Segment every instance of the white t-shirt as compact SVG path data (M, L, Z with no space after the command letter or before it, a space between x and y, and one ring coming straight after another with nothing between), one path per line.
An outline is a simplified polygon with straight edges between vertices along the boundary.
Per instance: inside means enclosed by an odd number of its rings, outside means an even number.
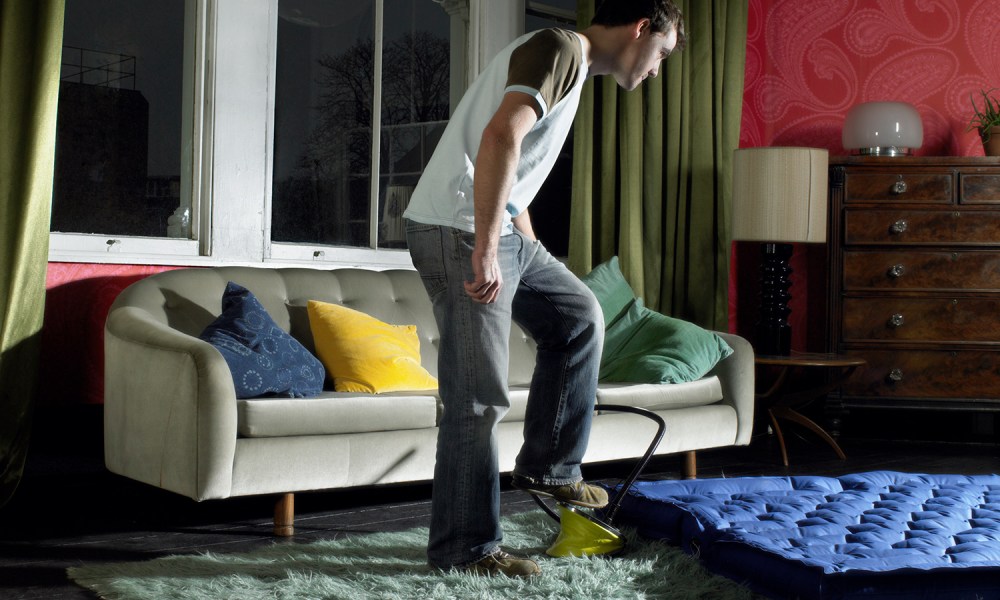
M448 226L474 233L474 203L473 186L476 159L483 130L498 108L504 94L512 91L530 94L538 104L541 116L523 140L514 183L503 218L502 234L512 233L511 218L526 210L550 172L573 123L588 68L583 56L583 41L577 33L560 29L548 29L521 36L499 53L473 83L458 105L414 191L403 217L422 223Z

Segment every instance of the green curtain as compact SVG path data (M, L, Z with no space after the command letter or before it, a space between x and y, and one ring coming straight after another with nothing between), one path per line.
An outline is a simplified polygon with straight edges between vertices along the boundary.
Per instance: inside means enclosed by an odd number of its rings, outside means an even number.
M626 278L650 308L712 328L727 328L730 231L731 162L733 150L738 146L742 108L748 0L675 0L683 12L688 40L686 49L663 62L658 78L648 79L637 91L625 92L609 76L591 79L585 88L574 128L574 162L569 253L569 267L579 275L617 254ZM590 24L596 0L578 0L580 27Z
M56 122L65 0L3 0L0 10L0 179L0 507L12 496L22 475L28 444L32 407L36 384L36 366L45 295L45 281L55 149Z

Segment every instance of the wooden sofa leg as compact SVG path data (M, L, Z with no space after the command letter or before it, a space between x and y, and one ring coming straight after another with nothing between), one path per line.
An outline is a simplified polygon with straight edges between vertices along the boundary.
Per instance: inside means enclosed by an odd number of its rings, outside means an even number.
M294 535L294 494L290 493L286 493L279 496L275 505L274 518L274 527L273 531L274 535L282 537L288 537Z
M697 472L696 451L689 451L684 453L682 461L682 475L684 479L697 479Z

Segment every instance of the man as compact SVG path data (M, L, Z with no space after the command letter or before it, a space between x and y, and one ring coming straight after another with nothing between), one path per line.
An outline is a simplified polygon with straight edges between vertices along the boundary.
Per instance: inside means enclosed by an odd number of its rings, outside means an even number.
M509 333L512 319L528 332L537 343L537 357L525 415L524 442L516 459L514 486L570 504L594 508L608 504L607 492L582 481L580 465L587 446L604 335L603 315L591 291L535 239L527 208L549 172L572 124L585 78L592 75L610 74L622 88L633 90L647 77L656 77L661 61L684 42L683 19L671 0L608 0L598 9L591 26L580 32L551 29L523 36L499 53L470 87L454 113L405 211L409 250L432 301L441 336L438 375L443 406L435 467L428 559L432 567L465 569L477 573L529 576L541 572L536 562L500 551L499 476L495 429L509 407L507 391Z

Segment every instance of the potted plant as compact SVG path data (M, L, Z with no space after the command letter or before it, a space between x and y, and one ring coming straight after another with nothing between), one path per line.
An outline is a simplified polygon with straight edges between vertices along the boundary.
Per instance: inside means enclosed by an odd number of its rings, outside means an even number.
M977 129L984 146L986 156L1000 156L1000 99L996 95L997 88L981 91L983 107L981 109L970 94L970 101L973 107L973 114L966 129L970 132L973 128Z

